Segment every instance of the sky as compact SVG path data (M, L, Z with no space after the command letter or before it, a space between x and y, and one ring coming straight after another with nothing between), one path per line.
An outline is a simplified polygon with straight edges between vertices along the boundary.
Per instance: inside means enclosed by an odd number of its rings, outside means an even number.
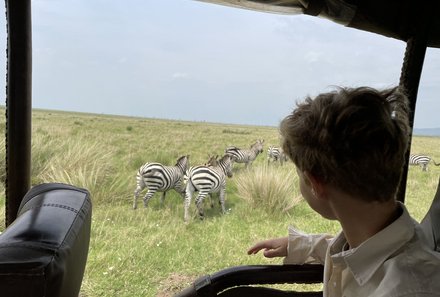
M257 12L189 0L32 0L33 48L33 107L36 108L194 121L275 126L306 96L332 90L333 86L368 86L380 88L398 85L405 46L404 42L371 33L345 27L324 19L300 15L283 15ZM440 49L428 49L421 81L414 128L427 128L440 127L440 118L436 112L440 106ZM3 17L0 26L0 47L6 49L6 26ZM5 56L1 56L0 63L6 65ZM0 73L4 78L5 67L0 67Z

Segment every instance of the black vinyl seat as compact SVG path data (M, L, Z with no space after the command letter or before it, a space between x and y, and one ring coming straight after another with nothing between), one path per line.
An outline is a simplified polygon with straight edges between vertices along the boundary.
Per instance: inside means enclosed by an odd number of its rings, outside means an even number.
M36 185L26 194L21 203L16 219L5 230L0 236L0 295L11 297L43 296L50 297L77 297L79 293L87 259L90 236L92 207L89 191L69 185L54 183Z

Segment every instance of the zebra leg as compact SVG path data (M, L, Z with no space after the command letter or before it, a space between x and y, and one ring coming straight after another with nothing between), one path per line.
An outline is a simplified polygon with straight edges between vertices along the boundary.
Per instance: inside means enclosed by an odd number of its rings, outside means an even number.
M157 190L148 189L148 192L146 194L143 199L144 207L145 209L147 206L149 201L153 196L156 191Z
M134 196L133 207L134 210L137 209L137 199L139 195L143 188L139 185L138 184L134 192Z
M162 194L161 199L161 204L163 207L164 203L164 202L167 190L166 192L165 190Z
M214 194L210 193L208 195L210 199L210 207L213 208L214 208L213 195Z
M222 214L226 214L225 203L226 190L225 188L221 188L219 195L219 201L221 206Z
M199 193L195 201L198 211L200 219L202 220L204 219L204 215L203 202L207 194L208 193Z

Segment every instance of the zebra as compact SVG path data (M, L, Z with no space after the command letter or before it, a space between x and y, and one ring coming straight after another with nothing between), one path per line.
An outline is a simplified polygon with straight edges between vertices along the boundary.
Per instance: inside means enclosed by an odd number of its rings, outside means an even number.
M183 198L184 196L185 190L182 182L184 174L189 166L189 155L185 155L178 159L175 166L165 166L159 163L146 163L138 170L136 178L137 180L137 186L134 192L133 210L137 208L137 199L140 193L145 187L149 188L143 199L144 207L147 207L148 202L157 191L162 192L161 203L163 204L167 191L171 189L176 190Z
M233 157L233 161L237 163L245 163L245 167L248 168L256 158L263 150L263 148L264 140L259 139L248 149L240 149L237 147L231 146L227 148L226 147L225 154L229 155Z
M216 165L202 165L189 168L184 177L186 184L186 192L184 206L184 220L187 224L189 220L189 209L193 193L197 191L199 192L195 200L195 203L197 207L200 219L204 219L203 201L208 194L215 193L219 193L219 200L222 212L224 215L226 212L225 205L226 183L226 177L232 177L232 171L233 161L231 157L225 154L222 158L218 160Z
M267 151L267 159L268 163L273 162L279 161L281 165L288 160L287 155L283 152L282 148L274 146L269 146L268 150Z
M426 155L416 154L411 154L409 160L409 165L420 165L422 169L422 171L427 171L429 162L432 160L435 166L440 166L440 163L436 163L432 158Z

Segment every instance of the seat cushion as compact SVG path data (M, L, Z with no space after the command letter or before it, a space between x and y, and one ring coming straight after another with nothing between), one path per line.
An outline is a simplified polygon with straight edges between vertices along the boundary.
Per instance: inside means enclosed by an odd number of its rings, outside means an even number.
M91 201L88 191L68 185L51 183L37 186L31 189L23 199L19 209L17 218L0 236L0 291L2 296L78 296L82 280L88 253L91 222Z

